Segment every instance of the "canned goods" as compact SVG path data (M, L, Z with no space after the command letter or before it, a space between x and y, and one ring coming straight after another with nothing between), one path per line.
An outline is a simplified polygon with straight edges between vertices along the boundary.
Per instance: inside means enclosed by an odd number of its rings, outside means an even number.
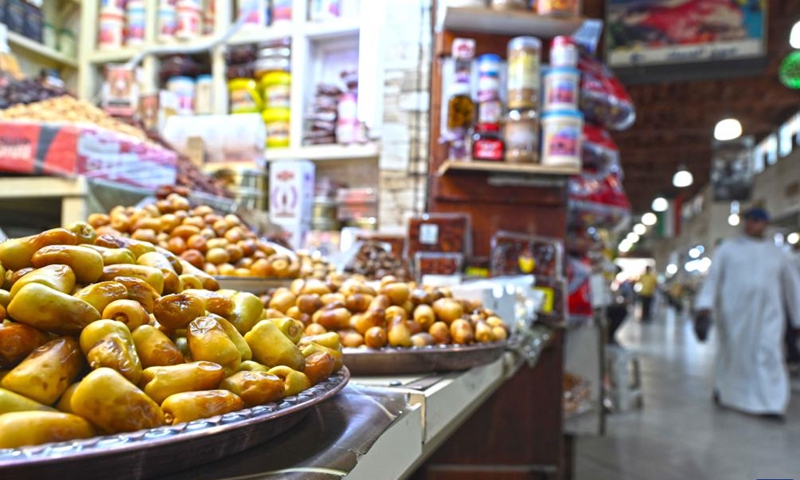
M557 36L552 40L550 51L550 65L553 67L577 67L579 59L579 53L577 45L571 38L564 36Z
M165 1L159 3L158 18L158 40L162 42L169 42L174 40L177 26L177 14L175 6Z
M183 0L178 3L177 10L177 20L176 37L185 40L196 38L200 35L202 27L202 12L200 7L193 2Z
M146 15L144 2L141 0L129 0L126 7L126 29L125 44L129 46L138 46L143 44L145 39L145 35Z
M549 69L544 76L544 111L557 110L578 110L578 99L580 72L577 68L569 67L560 67Z
M581 154L583 119L583 114L577 111L560 110L544 113L542 120L542 164L554 166L568 166L581 167Z
M99 50L109 50L121 47L123 43L124 19L124 14L122 10L114 7L106 7L101 9L100 16L98 38Z
M540 87L540 73L541 41L534 37L517 37L510 41L508 47L508 78L507 82L508 92L508 108L513 109L528 109L537 107Z
M195 88L195 80L190 77L180 76L170 78L167 82L167 90L175 94L177 102L179 115L192 115L194 112Z

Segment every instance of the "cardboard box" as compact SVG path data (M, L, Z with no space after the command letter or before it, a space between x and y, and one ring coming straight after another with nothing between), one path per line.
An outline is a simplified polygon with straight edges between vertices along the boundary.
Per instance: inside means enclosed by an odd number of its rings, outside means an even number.
M301 160L299 161L278 161L269 163L269 183L270 195L268 211L272 222L278 224L311 224L313 201L315 190L315 166L311 161Z

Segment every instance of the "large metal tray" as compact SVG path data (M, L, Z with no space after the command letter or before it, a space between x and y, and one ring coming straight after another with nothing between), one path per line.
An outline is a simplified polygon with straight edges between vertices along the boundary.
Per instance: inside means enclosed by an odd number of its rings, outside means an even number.
M214 461L235 454L271 439L292 428L305 418L314 406L332 397L344 388L350 377L348 369L345 368L325 381L293 397L287 397L282 402L259 406L220 416L178 425L62 443L55 443L16 449L0 449L0 478L19 480L57 478L61 480L110 480L139 480L167 474Z
M398 348L388 347L380 349L356 348L344 348L344 363L353 375L384 375L458 371L465 370L494 361L501 357L509 342L494 342L485 344L463 345L436 345L427 347L405 348Z

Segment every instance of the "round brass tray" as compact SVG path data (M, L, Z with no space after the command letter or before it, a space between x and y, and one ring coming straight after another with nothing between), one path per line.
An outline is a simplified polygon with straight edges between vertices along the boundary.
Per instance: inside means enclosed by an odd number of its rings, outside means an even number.
M15 449L0 449L0 478L20 480L49 478L91 480L144 479L175 472L230 456L269 440L297 425L316 405L327 400L342 390L351 377L347 367L325 381L295 396L285 398L281 402L253 407L224 415L177 425L93 438L85 440L40 445Z
M405 348L386 347L381 349L355 348L344 348L344 362L353 375L382 375L423 373L465 370L494 361L501 357L509 342L494 342L485 344L463 345L437 345L425 347Z

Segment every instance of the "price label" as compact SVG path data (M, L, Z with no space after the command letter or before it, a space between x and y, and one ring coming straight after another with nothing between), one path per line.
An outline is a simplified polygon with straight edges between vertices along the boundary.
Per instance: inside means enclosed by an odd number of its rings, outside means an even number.
M435 224L420 224L420 230L419 239L420 243L430 245L434 245L438 243L439 226Z

